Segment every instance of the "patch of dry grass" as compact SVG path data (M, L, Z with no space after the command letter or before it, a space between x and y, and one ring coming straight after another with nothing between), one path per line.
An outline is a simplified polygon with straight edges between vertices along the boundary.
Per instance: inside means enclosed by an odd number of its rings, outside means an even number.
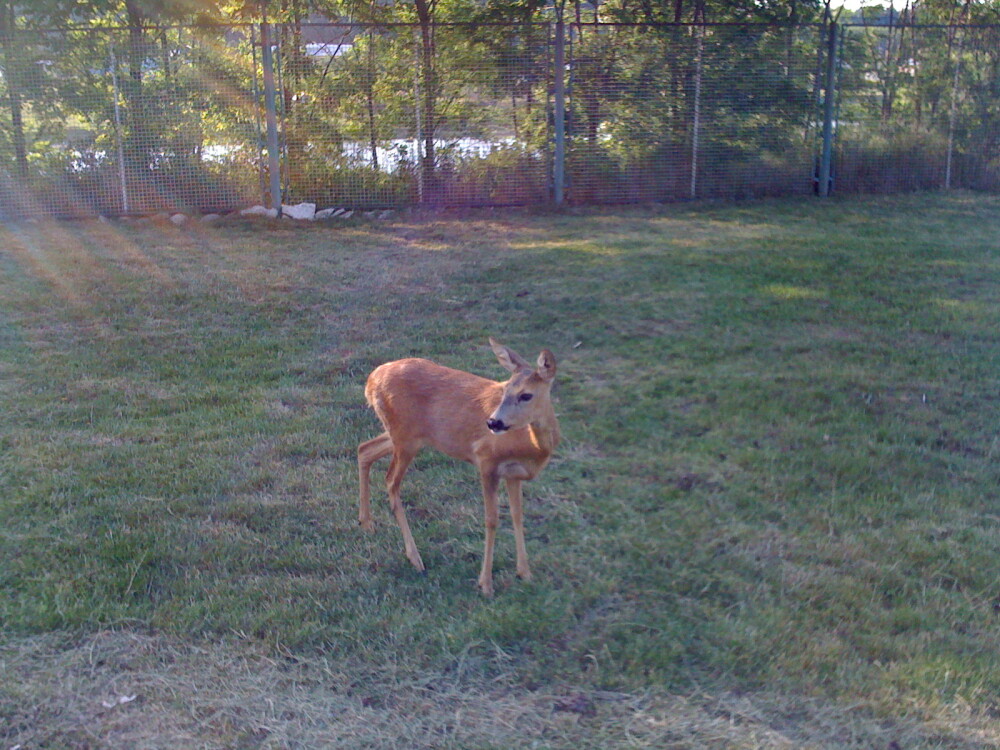
M519 684L515 671L498 675L487 684L465 678L461 672L411 674L390 664L362 664L312 656L268 653L237 637L204 643L116 629L100 632L73 643L58 635L16 639L0 647L0 668L8 685L0 696L0 738L5 748L290 748L396 749L401 748L625 748L665 750L687 748L946 748L984 750L1000 744L1000 727L992 717L976 713L969 705L907 706L905 714L890 720L874 716L862 703L851 705L764 692L670 695L651 689L638 694L602 691L558 684L529 689Z

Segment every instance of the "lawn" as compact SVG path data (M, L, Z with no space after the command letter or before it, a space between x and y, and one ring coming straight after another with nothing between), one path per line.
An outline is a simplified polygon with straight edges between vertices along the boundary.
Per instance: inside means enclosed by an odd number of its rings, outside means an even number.
M805 200L544 213L441 214L322 225L228 220L214 226L45 222L0 227L0 749L137 747L550 748L991 748L1000 746L1000 484L997 425L1000 402L1000 198L959 193L869 199ZM564 440L546 471L525 487L527 541L535 580L517 580L509 520L502 508L492 601L475 589L483 537L482 502L473 468L429 451L417 458L402 487L426 576L410 568L379 482L374 487L375 534L357 528L356 446L381 430L363 398L364 378L379 362L414 355L498 379L505 375L486 343L491 335L532 360L547 346L560 361L554 398Z

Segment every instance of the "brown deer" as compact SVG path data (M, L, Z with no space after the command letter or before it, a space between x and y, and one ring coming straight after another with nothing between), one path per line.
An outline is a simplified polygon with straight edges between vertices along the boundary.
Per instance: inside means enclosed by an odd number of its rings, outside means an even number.
M547 464L560 439L558 422L551 403L550 391L557 368L552 352L543 349L535 367L507 347L490 338L490 344L501 365L513 374L507 382L497 382L416 358L393 361L377 367L368 377L364 396L384 426L386 432L358 446L358 462L360 482L359 521L364 530L373 530L370 502L370 469L373 462L392 453L386 481L392 511L402 532L407 557L416 569L423 572L424 566L413 539L400 496L400 484L409 465L422 448L428 445L450 456L472 463L480 473L485 505L485 548L478 584L484 596L493 595L492 567L495 537L498 521L497 494L501 478L506 482L515 537L517 573L524 581L531 578L524 538L521 482L535 478Z

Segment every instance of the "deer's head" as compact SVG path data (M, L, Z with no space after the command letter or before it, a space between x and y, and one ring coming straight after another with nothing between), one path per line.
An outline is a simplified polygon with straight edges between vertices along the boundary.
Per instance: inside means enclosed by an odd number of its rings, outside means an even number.
M539 356L535 367L515 352L491 338L490 344L501 365L513 374L505 384L500 403L487 420L487 427L495 434L526 426L542 417L550 405L550 390L556 371L555 357L549 350L543 349Z

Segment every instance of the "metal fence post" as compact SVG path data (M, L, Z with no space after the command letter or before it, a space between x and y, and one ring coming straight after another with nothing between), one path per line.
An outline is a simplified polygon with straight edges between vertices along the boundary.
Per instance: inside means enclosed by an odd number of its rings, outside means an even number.
M271 207L277 210L279 218L282 210L282 200L280 166L280 153L278 135L276 108L276 94L273 53L271 46L269 23L265 19L261 24L262 62L265 105L266 131L266 137L268 156Z
M958 109L958 93L962 63L962 56L965 37L960 30L956 30L957 46L957 54L952 83L951 98L948 125L948 132L944 186L949 191L952 187L954 146L955 138L956 120Z
M689 196L692 200L696 199L698 194L698 183L699 155L701 132L701 112L704 42L705 27L699 24L696 28L697 37L695 67L695 84L693 110L690 181Z
M423 138L423 124L421 104L423 93L421 89L421 40L419 28L414 28L414 64L413 69L415 129L415 143L414 156L417 175L417 196L418 202L421 206L424 202L425 188L425 162L423 154L424 145Z
M565 25L563 20L560 16L555 25L554 78L554 125L553 200L555 205L560 206L564 201L565 171Z
M833 153L834 118L836 95L836 61L838 46L838 26L837 22L830 22L827 44L827 61L825 77L825 88L822 139L822 150L818 178L818 194L822 197L829 197L831 186L831 172Z
M121 119L119 85L117 69L117 59L113 45L110 51L110 65L113 85L115 138L116 153L118 164L118 174L120 185L120 191L122 203L122 214L129 215L131 210L128 190L122 134L122 124Z

